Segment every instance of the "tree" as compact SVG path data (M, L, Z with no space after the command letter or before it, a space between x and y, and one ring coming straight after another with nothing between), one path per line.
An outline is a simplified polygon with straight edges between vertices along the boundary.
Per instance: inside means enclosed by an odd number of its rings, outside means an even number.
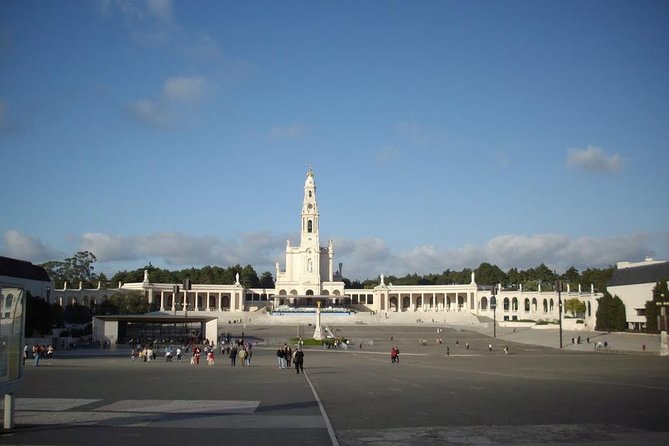
M601 269L587 268L582 274L581 285L586 287L586 289L590 288L590 284L594 285L595 292L601 292L605 291L608 284L615 268L611 266L605 269Z
M92 320L92 312L89 307L77 304L72 304L65 307L63 313L63 318L65 322L77 324L81 324L89 322Z
M500 268L495 265L492 265L486 262L480 264L480 266L474 270L475 274L475 279L478 284L493 285L500 283L506 284L508 281L508 277Z
M573 287L577 287L580 282L581 284L581 276L577 269L573 266L572 266L564 273L563 277L564 281L568 283L569 285Z
M25 336L28 337L40 337L50 333L53 325L53 320L51 307L48 302L39 297L33 297L29 292L27 294L26 305Z
M261 274L260 281L260 287L265 288L274 288L274 280L272 274L268 271L266 271Z
M612 297L609 292L605 292L603 296L597 300L599 304L596 315L597 322L596 329L598 330L615 331L621 331L627 328L626 327L625 306L621 299L617 296Z
M67 280L69 285L76 286L81 282L84 287L90 287L97 286L98 277L94 272L94 264L97 260L96 256L92 253L88 251L81 251L76 253L73 257L67 258L63 261L53 261L47 262L41 265L46 270L56 287L62 287Z
M141 291L134 291L121 294L115 294L109 298L106 299L94 307L94 315L115 314L144 314L151 311L150 305L144 295Z
M659 309L657 304L661 302L669 303L669 290L667 280L655 283L657 284L653 289L652 300L646 302L645 306L646 326L646 331L651 332L655 332L659 330L658 323Z
M565 301L565 311L570 313L576 317L583 317L585 313L586 309L586 304L578 299L576 298L572 298Z
M254 268L249 264L248 264L242 268L240 274L240 282L244 287L249 288L256 288L260 287L260 281Z

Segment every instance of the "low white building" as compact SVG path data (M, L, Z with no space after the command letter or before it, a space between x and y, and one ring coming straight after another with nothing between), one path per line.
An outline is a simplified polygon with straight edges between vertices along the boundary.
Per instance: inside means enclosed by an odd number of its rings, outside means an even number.
M658 282L669 280L669 262L654 260L650 257L641 262L619 262L611 277L607 290L612 296L617 296L625 303L626 319L629 329L640 330L645 329L646 319L646 313L645 308L646 302L653 300L653 290Z

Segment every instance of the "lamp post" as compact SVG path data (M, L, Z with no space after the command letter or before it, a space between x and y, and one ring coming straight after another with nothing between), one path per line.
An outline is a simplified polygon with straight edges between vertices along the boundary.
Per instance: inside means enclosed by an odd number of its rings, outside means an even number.
M493 311L493 338L496 338L496 303L497 285L493 285L491 292L492 296L490 302L490 306Z
M660 331L660 356L669 356L669 337L667 331L669 327L667 311L667 307L669 306L669 302L661 301L656 304L659 308L660 312L660 315L658 315L658 328ZM662 293L661 298L663 301L664 295Z
M557 291L558 295L559 318L559 345L561 349L563 348L562 325L562 301L561 297L562 287L562 282L561 280L557 280L555 284L555 290Z

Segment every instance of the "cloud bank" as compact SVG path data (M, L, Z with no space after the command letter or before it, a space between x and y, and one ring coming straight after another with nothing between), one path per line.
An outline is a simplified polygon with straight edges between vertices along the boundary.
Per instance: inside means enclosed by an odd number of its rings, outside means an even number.
M483 262L494 264L506 271L513 267L526 269L543 263L561 273L573 265L580 270L590 267L606 267L625 260L639 260L659 252L669 252L669 234L632 234L607 238L584 237L572 238L563 234L539 234L535 235L500 235L481 245L467 245L455 248L442 248L426 245L399 252L393 250L380 238L335 239L335 270L343 262L343 276L354 279L374 278L381 274L400 276L411 273L423 274L477 267ZM38 239L12 230L4 234L4 246L0 248L2 255L38 263L50 260L61 260L85 249L95 254L98 260L96 270L112 273L150 263L169 269L179 269L209 265L229 266L251 264L258 272L269 271L274 274L276 260L285 268L285 239L299 240L298 234L278 234L266 232L246 233L227 239L211 236L197 236L174 232L127 236L99 233L85 233L79 237L73 251L65 253L60 250L49 247Z
M600 148L589 145L584 149L571 149L568 154L567 163L569 167L580 169L590 172L607 173L615 173L621 169L621 160L619 155L608 155Z

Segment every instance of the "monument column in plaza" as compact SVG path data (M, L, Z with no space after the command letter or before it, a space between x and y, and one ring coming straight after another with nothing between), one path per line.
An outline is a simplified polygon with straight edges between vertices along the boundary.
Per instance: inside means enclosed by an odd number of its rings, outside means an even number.
M322 340L323 335L322 337L321 318L321 310L320 312L321 303L319 300L317 303L316 320L316 324L315 331L313 337L314 339L318 340Z

